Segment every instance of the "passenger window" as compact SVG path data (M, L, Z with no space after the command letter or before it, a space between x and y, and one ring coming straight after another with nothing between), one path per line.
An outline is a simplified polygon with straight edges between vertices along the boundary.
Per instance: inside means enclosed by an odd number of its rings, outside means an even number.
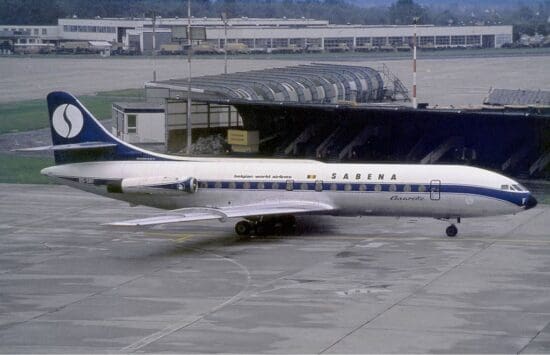
M300 185L300 189L303 190L308 190L308 185L307 183L303 183Z
M222 183L220 182L216 182L215 184L215 188L219 188L218 189L222 188Z
M273 190L274 189L279 189L279 184L277 182L273 182L271 186Z
M418 192L425 192L426 190L426 186L424 185L419 185L418 188Z
M389 186L389 191L391 192L395 192L397 189L396 185L394 184L393 184Z
M336 183L332 183L330 186L330 190L333 191L337 191L337 185Z
M322 181L316 181L315 186L315 191L320 192L323 190L323 185Z
M407 184L405 186L404 184L403 191L406 192L411 192L411 185Z
M367 190L367 186L365 184L361 184L359 187L359 191L365 191Z
M292 191L293 189L293 180L287 180L286 185L286 190L288 191Z
M382 190L382 186L380 184L376 184L374 188L375 191L380 192Z
M231 189L235 189L236 187L236 183L234 182L230 182L229 184L229 188Z
M352 189L352 185L350 184L345 184L344 186L344 190L347 191L351 191Z
M250 189L250 182L247 181L243 183L243 189Z
M208 184L205 182L200 182L199 184L199 188L203 188L203 189L208 187Z
M265 184L263 182L259 182L257 185L257 188L260 189L265 189Z

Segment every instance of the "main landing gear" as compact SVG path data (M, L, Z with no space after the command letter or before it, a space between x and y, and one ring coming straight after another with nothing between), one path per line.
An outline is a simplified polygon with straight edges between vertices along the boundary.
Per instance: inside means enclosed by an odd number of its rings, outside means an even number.
M458 228L453 224L452 224L446 228L446 235L449 237L454 237L456 236L458 232ZM457 217L457 223L459 223L461 222L461 218L459 217Z
M235 232L240 236L252 236L250 235L262 236L272 234L287 234L295 232L296 220L294 216L288 215L289 216L269 217L261 217L257 219L253 219L240 221L235 225Z

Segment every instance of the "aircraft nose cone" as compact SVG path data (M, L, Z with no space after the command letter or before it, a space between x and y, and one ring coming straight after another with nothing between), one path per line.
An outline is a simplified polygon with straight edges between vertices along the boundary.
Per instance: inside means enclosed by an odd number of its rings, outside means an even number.
M535 207L538 203L538 201L531 195L530 194L525 203L525 209L527 210Z

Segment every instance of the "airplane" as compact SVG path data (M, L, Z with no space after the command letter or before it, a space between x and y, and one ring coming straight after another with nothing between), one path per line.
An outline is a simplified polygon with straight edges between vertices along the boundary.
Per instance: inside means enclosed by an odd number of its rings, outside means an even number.
M452 238L459 232L453 221L460 223L462 218L479 217L513 214L536 207L538 201L527 189L514 180L494 172L474 167L454 165L385 164L352 164L328 163L312 160L263 159L218 157L213 158L174 156L151 152L120 140L114 136L71 94L64 92L52 92L47 97L53 146L19 149L25 151L53 150L56 165L42 170L42 174L60 183L92 193L138 205L150 206L170 211L164 214L108 224L118 226L140 226L206 220L242 218L235 226L236 233L241 236L260 235L271 232L276 228L292 232L298 215L429 217L450 221L445 234Z

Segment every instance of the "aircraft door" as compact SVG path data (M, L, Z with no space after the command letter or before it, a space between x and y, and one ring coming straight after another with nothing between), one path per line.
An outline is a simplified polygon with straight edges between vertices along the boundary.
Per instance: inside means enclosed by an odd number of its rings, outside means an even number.
M433 200L440 200L440 196L441 182L440 180L431 180L430 185L430 199Z

